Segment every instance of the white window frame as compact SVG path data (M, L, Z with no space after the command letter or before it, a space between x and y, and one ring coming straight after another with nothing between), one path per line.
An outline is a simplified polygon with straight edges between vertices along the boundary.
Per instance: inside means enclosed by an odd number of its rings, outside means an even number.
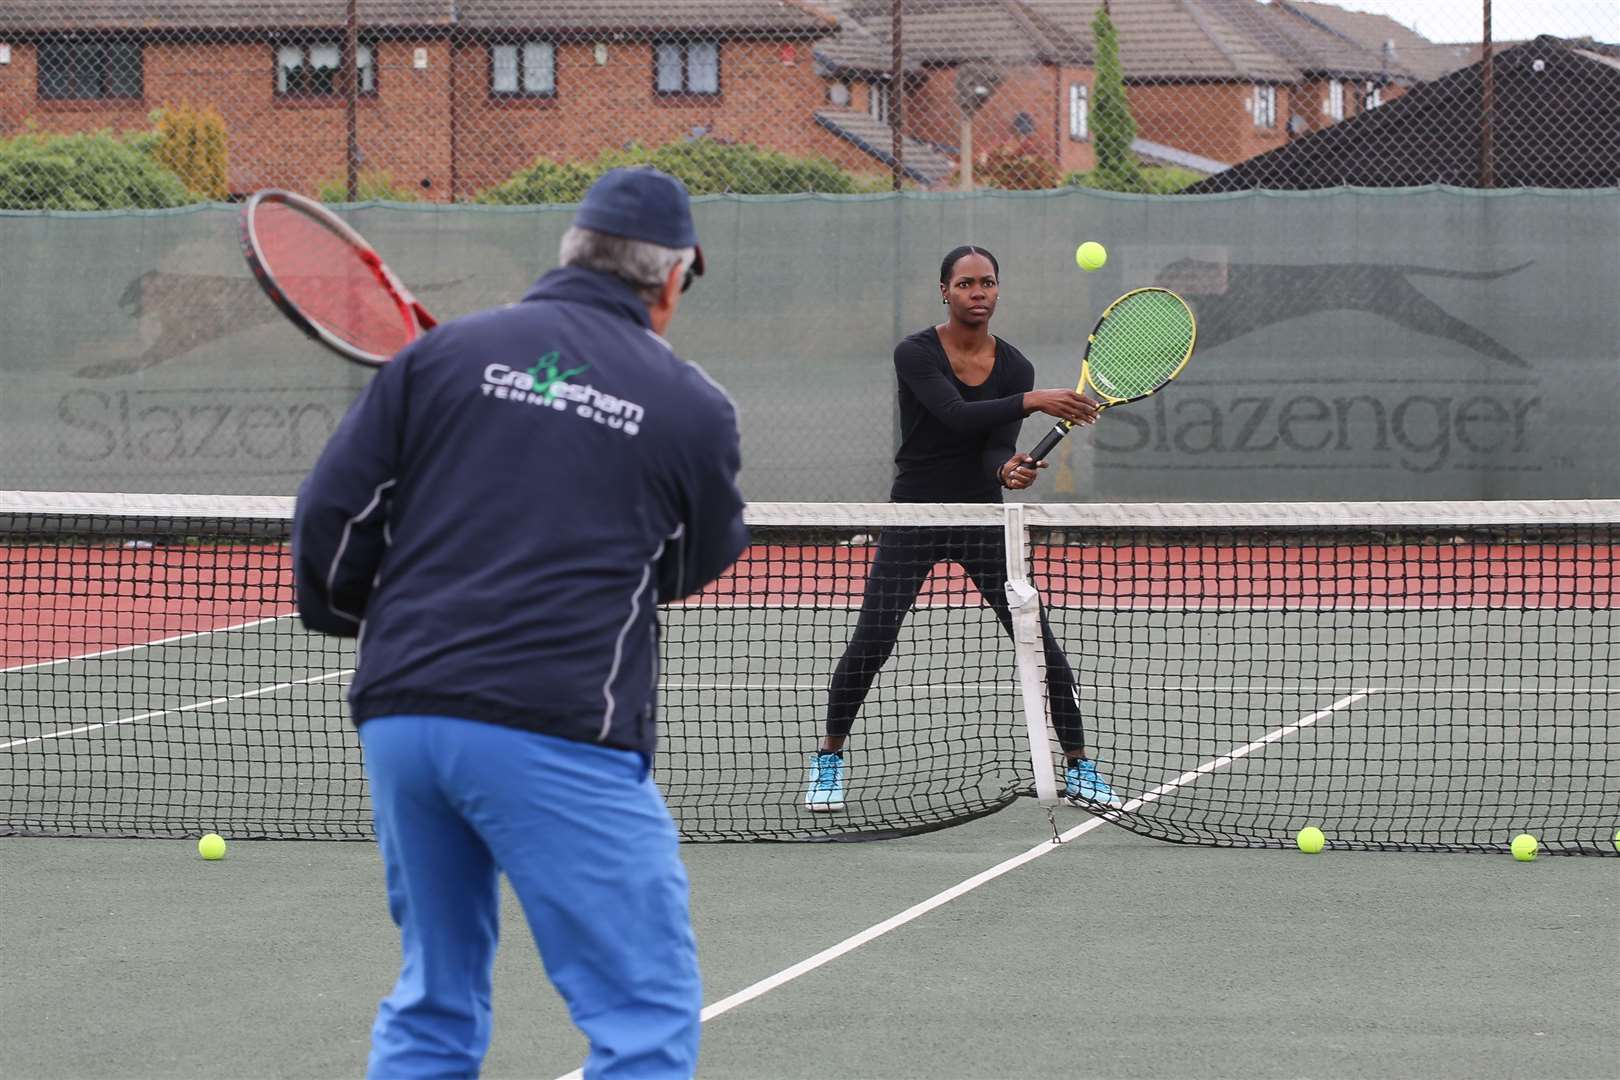
M867 100L867 114L880 123L888 124L890 115L889 82L885 80L873 79L867 82L868 95Z
M294 90L290 88L289 72L295 69L284 64L289 54L295 52L300 54L302 63L314 67L317 53L325 58L336 57L334 65L340 72L342 47L340 42L320 40L280 44L274 49L275 67L275 96L279 99L322 99L342 96L343 90L339 80L334 76L331 91ZM374 96L377 92L377 76L374 47L370 44L362 43L357 46L356 63L360 96Z
M1343 81L1337 78L1330 80L1328 87L1328 96L1323 109L1334 122L1342 121L1345 117L1345 85Z
M1365 85L1364 109L1373 109L1382 105L1382 86L1369 80Z
M1084 82L1071 82L1069 86L1068 115L1069 138L1073 141L1089 141L1089 88Z
M555 44L549 40L536 38L517 42L504 42L490 45L490 96L498 98L513 99L553 98L557 95L556 54ZM505 66L502 62L503 55L510 53L511 86L506 88L500 85ZM543 56L544 60L540 67L544 74L543 80L536 80L536 59Z
M1254 84L1251 107L1255 128L1270 130L1276 128L1276 86L1269 84Z
M654 93L661 97L698 96L711 97L721 94L721 47L718 39L700 39L696 40L665 41L655 42L653 49L653 73ZM694 85L694 50L712 49L712 86ZM679 87L666 85L664 81L665 61L672 55L679 59ZM697 77L701 79L706 72L699 68Z

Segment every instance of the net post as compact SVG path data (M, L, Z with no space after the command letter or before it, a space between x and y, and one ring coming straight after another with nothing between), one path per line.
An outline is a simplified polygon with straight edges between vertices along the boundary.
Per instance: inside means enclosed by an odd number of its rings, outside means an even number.
M1005 589L1013 627L1013 638L1023 714L1028 735L1030 756L1036 796L1042 804L1051 807L1057 804L1055 773L1050 758L1050 740L1043 672L1044 656L1039 618L1040 604L1038 594L1029 581L1026 553L1027 528L1022 504L1008 504L1003 507L1004 542L1007 574Z

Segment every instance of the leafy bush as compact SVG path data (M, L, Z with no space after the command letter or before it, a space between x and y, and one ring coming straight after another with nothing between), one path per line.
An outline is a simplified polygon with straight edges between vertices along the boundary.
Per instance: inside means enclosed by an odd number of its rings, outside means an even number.
M153 154L158 138L150 133L124 138L106 132L63 134L26 133L0 142L0 209L94 210L173 207L200 201L175 174L158 163Z
M1204 174L1189 169L1167 166L1138 166L1137 173L1140 183L1139 191L1151 194L1172 194L1205 178ZM1115 190L1108 179L1099 176L1095 173L1074 172L1065 176L1063 181L1066 185L1108 190Z
M1031 144L1007 143L992 148L984 153L974 156L974 179L979 185L1006 190L1040 190L1060 187L1062 183L1055 165L1035 151Z
M223 200L229 196L227 165L227 135L224 120L214 108L196 109L183 105L161 109L152 114L157 137L151 148L153 159L176 175L190 192L205 199Z
M700 137L649 148L634 143L622 149L606 151L589 163L556 162L543 157L502 183L479 194L480 202L518 205L577 202L595 179L612 168L643 165L654 166L682 180L692 195L723 193L756 194L785 194L809 191L846 194L862 189L859 183L829 160L815 156L801 158L745 144L730 144Z
M529 167L515 174L500 185L486 190L477 197L477 201L485 203L517 205L568 203L578 202L599 173L597 169L571 162L557 163L542 157L536 159Z
M420 192L416 188L403 184L396 184L391 171L380 169L360 170L357 179L357 196L359 201L417 202L420 198ZM318 187L317 196L320 201L328 203L340 203L348 201L346 175L324 180Z

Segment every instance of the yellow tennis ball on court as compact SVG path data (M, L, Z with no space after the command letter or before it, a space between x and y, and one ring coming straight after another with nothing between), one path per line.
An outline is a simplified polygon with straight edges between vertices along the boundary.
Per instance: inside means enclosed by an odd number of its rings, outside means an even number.
M1539 846L1539 842L1536 837L1530 834L1520 834L1513 839L1511 846L1511 851L1515 859L1519 861L1530 861L1535 860Z
M1300 851L1311 854L1322 852L1325 846L1325 836L1321 830L1314 826L1307 826L1299 831L1296 837L1296 842Z
M221 859L225 856L227 849L226 842L220 835L213 833L203 835L198 842L198 851L203 859L213 861Z
M1084 270L1093 271L1099 269L1106 263L1107 257L1106 249L1100 243L1093 241L1088 241L1079 245L1075 254L1075 259L1078 266Z
M1617 829L1614 838L1614 843L1617 850L1620 850L1620 829Z

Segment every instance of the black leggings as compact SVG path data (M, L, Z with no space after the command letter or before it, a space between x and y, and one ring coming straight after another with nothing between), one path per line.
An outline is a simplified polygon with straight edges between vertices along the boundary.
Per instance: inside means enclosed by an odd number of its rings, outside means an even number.
M1012 634L1011 618L1005 593L1006 563L1003 531L995 527L890 527L883 530L868 577L856 629L836 667L829 689L827 735L847 737L874 679L893 651L902 624L933 567L944 560L961 564L1008 634ZM1043 609L1040 615L1051 716L1060 744L1070 757L1084 750L1084 733L1073 672L1051 629Z

